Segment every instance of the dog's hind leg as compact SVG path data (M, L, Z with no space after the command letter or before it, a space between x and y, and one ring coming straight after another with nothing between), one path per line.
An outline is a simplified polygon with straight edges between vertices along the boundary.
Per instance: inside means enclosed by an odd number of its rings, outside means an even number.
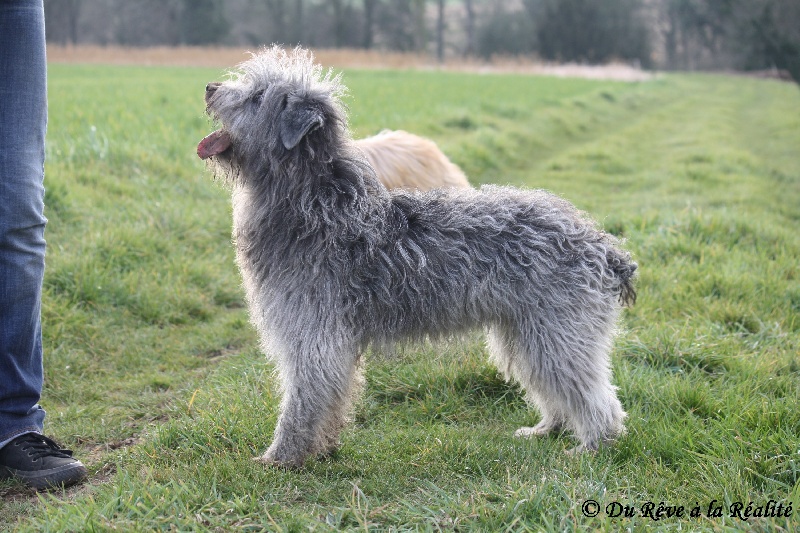
M357 359L355 346L352 350L334 350L324 341L311 346L299 347L280 360L278 366L283 392L281 411L272 442L266 453L257 459L263 463L290 466L301 466L309 456L331 452L338 443L339 433L344 424L356 375Z
M497 326L489 329L487 336L488 345L492 360L508 381L515 380L523 386L528 403L535 405L541 415L541 420L536 426L519 428L514 434L515 437L521 437L544 436L552 432L560 431L565 424L566 418L560 405L547 396L532 377L533 372L530 366L531 362L524 348L525 343L521 343L516 328L512 329L508 327Z
M537 406L542 416L540 421L535 427L521 427L514 432L514 436L527 438L535 436L545 436L552 433L561 431L565 424L566 418L559 406L555 405L543 398L538 398L535 394L528 392L527 394L529 401Z
M572 429L581 444L574 451L596 450L600 444L611 440L622 432L625 414L612 386L609 356L613 331L615 314L612 309L608 316L596 317L591 326L584 323L582 329L574 314L555 323L551 320L557 316L549 316L550 323L540 317L536 322L504 332L506 351L511 357L505 360L508 371L525 389L528 397L542 412L542 421L534 428L520 428L514 435L526 437L545 434L562 426Z

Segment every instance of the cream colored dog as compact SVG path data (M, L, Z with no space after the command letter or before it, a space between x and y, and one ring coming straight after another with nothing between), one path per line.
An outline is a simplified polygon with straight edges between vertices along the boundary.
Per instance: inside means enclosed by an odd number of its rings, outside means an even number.
M465 175L459 167L450 161L434 142L401 130L385 130L374 136L354 141L357 148L361 150L383 184L390 189L401 188L425 191L437 188L468 188L470 185Z

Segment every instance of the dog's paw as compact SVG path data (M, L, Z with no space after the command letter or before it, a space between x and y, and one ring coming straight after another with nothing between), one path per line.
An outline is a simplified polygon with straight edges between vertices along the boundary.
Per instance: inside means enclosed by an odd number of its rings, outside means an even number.
M561 429L561 424L554 421L543 421L533 427L521 427L514 432L514 438L523 438L540 437L548 435L548 434Z
M253 458L253 461L272 467L291 469L297 469L302 467L305 461L305 457L290 457L287 455L277 453L271 449L270 449L262 455Z
M588 453L594 455L598 450L598 445L588 445L582 444L572 448L564 451L565 455L572 457L577 457L585 453Z
M513 436L516 438L529 438L537 436L541 436L541 433L538 433L534 427L521 427L514 432Z

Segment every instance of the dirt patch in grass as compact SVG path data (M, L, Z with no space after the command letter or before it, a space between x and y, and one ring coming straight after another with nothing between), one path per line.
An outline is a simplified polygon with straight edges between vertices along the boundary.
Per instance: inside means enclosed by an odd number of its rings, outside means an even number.
M314 51L317 61L326 67L376 69L409 69L463 71L489 74L496 73L513 73L626 81L644 81L652 78L653 74L625 64L612 64L599 66L571 64L548 64L535 61L529 58L496 58L491 61L483 61L476 59L454 59L439 63L429 56L420 54L350 49L320 49ZM161 47L136 48L115 46L67 46L47 45L48 60L53 63L79 63L135 65L191 66L220 68L229 68L248 59L257 48L249 49L234 47Z

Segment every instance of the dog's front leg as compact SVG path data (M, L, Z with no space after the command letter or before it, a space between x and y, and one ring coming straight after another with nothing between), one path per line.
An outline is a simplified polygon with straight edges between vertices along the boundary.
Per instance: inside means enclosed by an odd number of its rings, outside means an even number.
M297 391L285 393L284 404L275 431L273 441L267 451L261 456L257 460L266 464L293 467L300 467L312 452L313 446L321 419L312 406L313 402L308 402L303 396L301 392Z
M337 350L323 349L317 344L313 349L294 352L302 354L291 361L280 361L279 368L283 391L281 411L272 443L266 452L256 460L267 464L294 467L300 467L309 456L330 453L338 444L338 435L349 407L357 366L356 350Z

